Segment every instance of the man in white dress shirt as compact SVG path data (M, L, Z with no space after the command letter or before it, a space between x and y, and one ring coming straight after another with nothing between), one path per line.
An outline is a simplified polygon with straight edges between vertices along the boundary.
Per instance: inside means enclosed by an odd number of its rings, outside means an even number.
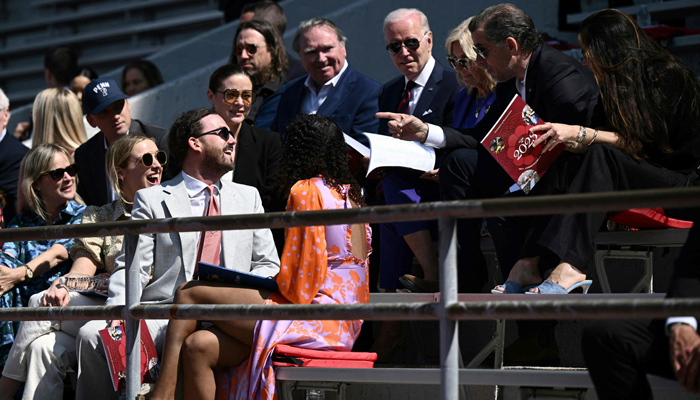
M379 122L373 117L378 108L377 103L380 85L357 71L347 62L345 43L347 39L342 32L332 21L322 18L313 18L301 23L293 42L293 50L299 54L303 66L307 74L285 84L278 92L281 96L276 117L272 124L271 129L280 133L283 139L285 126L298 114L303 113L324 115L334 120L344 132L367 145L368 141L362 132L377 132Z
M132 220L217 215L207 211L214 207L220 215L263 213L264 209L257 189L220 178L233 167L234 138L223 119L210 109L200 109L183 113L172 126L168 144L176 166L174 178L159 185L137 192L132 211ZM220 266L266 277L275 276L279 270L279 258L269 229L221 231L217 254L205 254L210 230L200 244L200 232L125 235L123 251L117 259L115 270L110 279L108 306L125 304L125 277L127 269L138 269L141 277L141 302L163 302L171 299L179 285L192 279L196 269L197 261L215 259ZM119 394L113 391L98 331L106 327L105 321L91 321L80 330L77 340L79 366L76 400L92 398L117 399ZM158 352L161 352L168 320L146 320ZM113 326L120 321L110 321Z

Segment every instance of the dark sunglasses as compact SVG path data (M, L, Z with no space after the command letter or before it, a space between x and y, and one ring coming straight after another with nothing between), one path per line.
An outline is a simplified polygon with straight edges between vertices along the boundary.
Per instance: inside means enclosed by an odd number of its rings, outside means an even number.
M496 45L492 45L484 50L483 51L476 47L473 47L474 52L478 55L477 56L484 60L485 60L489 53L490 49L494 47Z
M234 104L237 98L240 96L245 105L249 105L255 102L256 98L256 93L251 90L227 89L223 91L217 91L217 93L222 93L224 96L224 101L229 104Z
M229 136L233 136L233 133L226 127L222 127L194 136L194 138L199 138L206 135L211 134L215 134L225 141L228 141Z
M63 178L65 173L68 173L69 176L73 177L77 174L78 170L77 164L73 164L65 168L61 168L45 172L43 172L40 176L48 175L55 181L59 181Z
M244 45L235 45L234 48L234 52L237 56L241 56L244 48L249 55L253 55L256 54L257 50L263 48L267 47L265 46L259 46L252 44L246 44Z
M141 156L140 161L145 167L149 168L153 165L154 159L158 162L161 166L167 164L167 154L162 150L158 150L155 155L150 153L146 153Z
M470 65L471 61L467 58L458 58L452 55L447 55L447 59L451 67L456 70L458 65L466 69L470 69Z
M386 48L390 55L394 55L398 54L401 50L402 47L406 47L408 50L415 51L420 47L420 43L427 34L429 32L425 32L420 39L412 38L407 39L402 42L398 41L392 42L386 45Z

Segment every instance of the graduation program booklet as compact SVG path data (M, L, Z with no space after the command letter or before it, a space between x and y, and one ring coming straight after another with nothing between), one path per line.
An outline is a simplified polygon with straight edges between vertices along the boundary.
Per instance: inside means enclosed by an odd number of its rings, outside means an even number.
M274 278L268 278L259 276L252 274L225 268L207 263L199 262L198 265L199 280L224 282L258 289L262 289L274 292L279 292L279 288L277 282Z
M486 136L482 139L481 143L526 194L531 190L559 155L565 148L563 144L558 145L551 150L543 154L544 143L534 148L533 143L540 137L541 133L532 133L528 130L533 126L545 123L535 114L533 109L525 103L521 97L516 94L506 109Z
M400 140L389 136L369 133L363 133L369 139L370 147L365 146L351 137L344 133L346 144L363 156L369 156L370 160L367 172L367 177L373 171L379 168L390 167L398 167L411 169L424 172L433 169L436 157L434 149L417 142Z
M110 375L115 391L125 388L126 370L126 336L124 333L124 324L118 326L105 328L99 331L100 336L109 368ZM141 360L141 383L148 382L156 382L159 370L158 357L155 346L145 321L140 319L140 338Z

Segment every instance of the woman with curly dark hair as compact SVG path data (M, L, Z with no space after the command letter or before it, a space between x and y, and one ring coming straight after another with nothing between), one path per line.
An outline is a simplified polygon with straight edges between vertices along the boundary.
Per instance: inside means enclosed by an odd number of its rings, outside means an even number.
M700 159L700 84L691 69L649 37L630 16L617 10L609 9L597 12L582 22L579 37L585 58L584 63L590 66L598 83L608 125L606 129L549 123L532 127L531 131L543 134L533 145L544 144L543 152L551 150L558 145L565 145L570 151L581 155L561 156L534 189L538 194L581 193L687 186L697 182ZM530 228L518 229L526 232L519 256L505 285L497 288L499 292L510 292L531 285L541 284L527 293L567 293L579 287L586 292L592 281L586 279L585 268L595 253L594 237L604 222L604 211L536 218ZM494 241L499 242L499 219L487 222ZM541 271L547 268L545 260L552 260L555 268L546 281L542 282ZM513 230L509 235L503 235L506 247L513 246ZM673 215L688 220L687 212Z
M321 321L267 320L256 321L215 321L216 325L197 331L195 321L174 321L169 322L160 378L152 399L172 398L177 374L164 366L181 356L184 397L188 399L215 398L244 399L276 398L275 375L272 363L272 353L276 345L290 345L316 350L350 351L359 334L362 320ZM275 278L280 292L271 292L212 282L191 282L177 290L175 297L177 303L200 304L226 303L239 304L333 304L366 303L369 299L368 276L368 258L371 251L371 232L368 224L331 225L287 228L280 272ZM282 192L288 195L287 211L301 211L356 208L362 205L360 187L350 175L342 130L331 119L318 115L300 115L288 125L278 181ZM179 354L168 353L169 348L181 349ZM179 338L179 346L172 346L174 338ZM166 380L162 375L165 370L170 371ZM215 373L215 368L230 367Z

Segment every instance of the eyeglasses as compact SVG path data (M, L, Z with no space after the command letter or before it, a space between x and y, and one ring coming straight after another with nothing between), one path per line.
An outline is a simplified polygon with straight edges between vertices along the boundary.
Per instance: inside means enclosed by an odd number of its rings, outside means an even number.
M245 44L243 45L235 45L234 48L234 52L237 56L241 56L244 49L248 53L246 54L252 55L256 54L257 50L263 48L267 47L265 46L258 46L254 44Z
M240 96L245 105L249 105L255 102L257 96L255 92L251 90L227 89L223 91L217 91L217 93L222 93L224 96L224 101L229 104L234 104L237 98Z
M73 164L65 168L61 168L49 171L43 172L40 176L48 175L55 181L59 181L63 178L65 173L68 173L69 176L73 177L77 174L78 170L77 164Z
M477 56L485 60L489 53L490 49L494 47L496 45L495 44L482 51L476 47L473 47L474 52L478 55Z
M420 47L420 43L427 34L429 32L425 32L420 39L413 38L409 38L403 41L404 42L398 41L392 42L386 45L386 48L390 55L394 55L398 54L401 50L402 47L406 47L408 50L415 51Z
M167 164L167 156L166 152L162 150L158 150L155 154L150 153L146 153L141 156L140 161L145 167L149 168L153 165L154 159L158 162L161 166Z
M199 138L206 135L211 134L215 134L225 141L228 141L229 136L234 136L232 132L226 127L222 127L194 136L194 138Z
M447 59L451 67L456 70L458 65L466 69L470 69L470 65L471 61L467 58L458 58L453 55L449 55L448 54Z

